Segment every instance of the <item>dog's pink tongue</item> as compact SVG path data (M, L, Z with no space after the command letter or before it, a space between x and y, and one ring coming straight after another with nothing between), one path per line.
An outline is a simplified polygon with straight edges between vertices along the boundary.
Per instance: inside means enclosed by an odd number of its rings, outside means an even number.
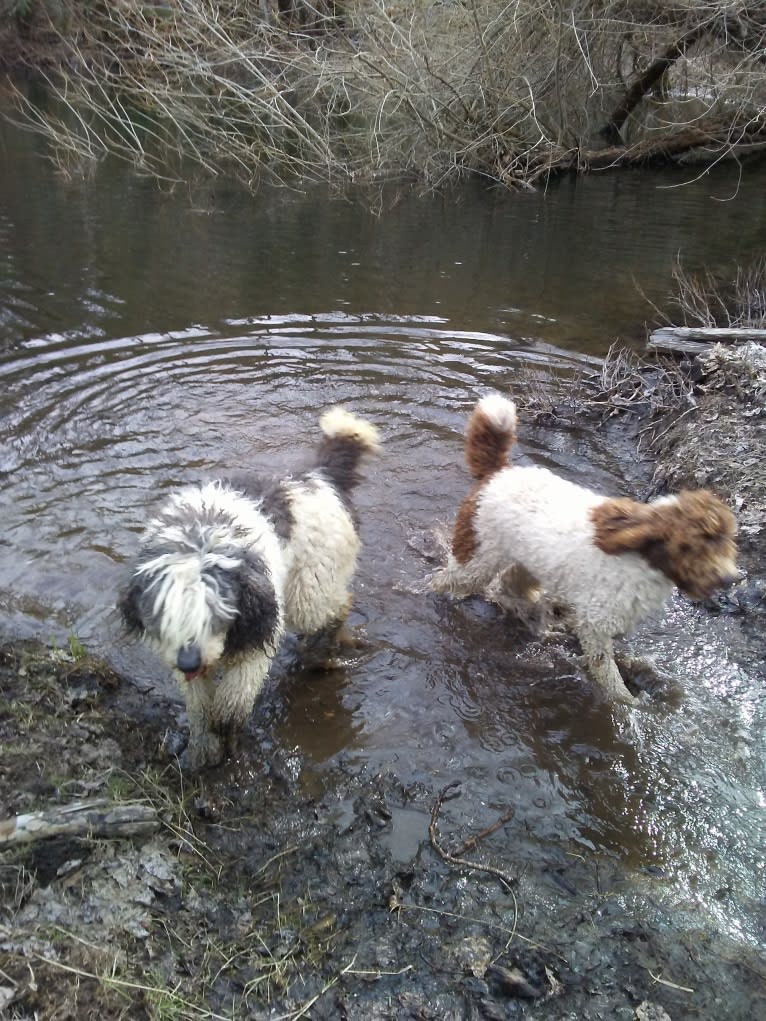
M184 679L188 682L190 682L200 675L203 672L201 668L199 670L184 673Z

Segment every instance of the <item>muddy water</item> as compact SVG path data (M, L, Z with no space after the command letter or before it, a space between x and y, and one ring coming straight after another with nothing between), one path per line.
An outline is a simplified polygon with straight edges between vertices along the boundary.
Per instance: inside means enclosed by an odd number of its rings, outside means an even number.
M463 783L462 816L467 825L486 825L511 803L517 814L505 829L519 861L594 851L615 857L636 877L645 869L655 878L652 896L707 913L731 933L758 940L757 904L764 879L762 665L752 664L731 620L710 617L679 599L628 643L632 650L652 653L684 692L631 714L612 711L592 695L568 641L537 644L479 599L457 605L423 594L425 535L450 520L466 485L460 441L467 411L481 391L518 387L521 369L544 364L566 377L592 365L618 337L639 345L652 301L664 302L674 261L720 268L761 252L766 198L759 181L720 174L680 187L692 174L605 177L561 185L547 196L486 194L469 189L446 200L400 196L379 217L353 202L318 194L245 197L221 185L161 196L151 184L107 169L87 184L60 181L40 160L33 141L6 127L2 132L0 195L0 515L0 602L7 630L65 641L71 632L149 689L173 690L151 657L122 641L112 609L117 585L148 506L178 483L241 468L295 468L316 434L317 413L341 401L380 425L386 447L358 494L364 544L352 621L368 645L344 667L324 675L306 674L285 650L261 704L271 730L314 784L324 765L342 760L352 768L391 769L405 782ZM630 491L641 473L632 450L610 447L598 432L524 428L519 455L611 491ZM401 816L387 840L404 860L425 837L424 819Z

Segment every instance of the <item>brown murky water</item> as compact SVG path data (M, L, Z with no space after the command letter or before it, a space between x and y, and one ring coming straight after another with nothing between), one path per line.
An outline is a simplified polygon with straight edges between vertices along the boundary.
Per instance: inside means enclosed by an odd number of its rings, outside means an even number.
M492 388L512 392L524 367L542 363L567 375L591 363L618 338L640 345L653 301L664 303L677 255L690 267L722 268L763 250L766 194L758 182L719 173L679 188L693 173L595 178L562 184L546 196L465 192L442 200L405 196L378 218L353 202L320 194L243 196L224 186L166 197L147 182L106 170L88 184L62 182L39 160L34 141L5 126L0 132L0 475L0 603L7 631L66 640L70 631L143 684L170 684L147 653L122 641L112 610L116 588L148 506L177 483L240 468L292 469L313 440L319 411L341 401L380 425L386 448L357 495L364 541L353 620L370 645L353 663L326 675L307 675L284 653L263 700L276 736L309 772L339 758L395 770L403 780L460 781L481 823L512 803L518 810L508 829L530 859L565 842L614 854L630 867L666 869L666 895L680 906L703 903L721 926L749 941L758 940L757 905L764 879L763 668L740 655L731 621L711 618L679 598L630 643L676 674L686 697L621 717L593 698L567 644L532 644L499 613L477 600L457 605L421 593L429 565L419 552L422 535L451 519L466 485L460 436L475 396ZM520 454L612 492L629 491L636 474L633 451L610 449L599 433L523 428ZM404 857L423 831L402 817L391 838Z

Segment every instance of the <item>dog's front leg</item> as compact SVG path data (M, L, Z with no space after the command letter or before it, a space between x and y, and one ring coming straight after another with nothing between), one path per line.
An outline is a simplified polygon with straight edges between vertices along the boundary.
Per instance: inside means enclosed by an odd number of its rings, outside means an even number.
M209 676L199 676L190 681L180 681L185 700L189 725L189 740L186 748L181 757L181 767L191 772L197 772L205 767L219 764L223 755L223 749L220 739L213 731L213 706L215 694L214 682Z
M576 632L586 661L588 672L592 679L601 685L610 697L627 704L636 705L638 701L627 688L615 661L613 642L611 638L595 633L586 626L576 626Z
M216 690L212 710L212 724L215 730L221 734L229 737L237 730L244 728L256 699L262 688L273 658L273 653L269 654L265 649L247 654L228 665Z

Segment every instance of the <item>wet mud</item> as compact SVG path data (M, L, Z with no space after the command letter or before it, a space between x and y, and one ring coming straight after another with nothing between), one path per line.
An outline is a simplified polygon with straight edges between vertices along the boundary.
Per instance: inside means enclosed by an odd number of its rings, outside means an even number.
M393 773L370 775L347 762L325 777L319 797L306 788L299 756L276 747L255 720L249 738L260 752L243 768L235 761L190 784L167 754L167 728L177 726L177 706L148 703L104 666L28 644L3 648L0 669L6 700L0 725L4 750L0 794L4 816L98 796L154 807L159 828L128 840L62 836L12 847L3 853L0 949L5 1017L18 1018L310 1017L315 1018L738 1018L756 1016L764 1001L764 968L757 952L717 933L691 907L687 917L664 903L662 873L628 874L615 860L552 844L535 859L516 859L506 824L479 829L472 823L478 806L462 804L459 786L443 794L420 785L403 786Z
M393 769L377 772L350 750L320 769L277 737L280 689L267 687L243 741L248 752L193 780L180 774L176 757L184 729L181 702L148 694L76 645L57 651L32 642L7 642L0 651L0 819L90 800L145 807L155 824L131 836L80 833L3 844L0 860L0 1015L12 1019L167 1019L171 1018L454 1019L546 1018L552 1021L738 1019L760 1016L766 1002L766 968L761 947L716 925L714 905L668 895L667 878L661 867L635 868L613 855L552 836L533 845L516 837L527 825L517 805L497 810L461 788L458 764L453 764L454 784L403 781ZM764 537L759 514L766 492L762 461L764 416L758 372L748 380L728 364L703 370L692 410L667 407L643 416L614 416L605 426L630 443L651 435L654 477L641 482L658 490L705 483L730 494L741 522L744 577L730 594L703 612L741 617L744 643L753 658L762 650ZM766 910L755 902L744 907L766 940ZM736 895L734 884L723 883L714 896L721 903ZM288 685L302 667L286 664Z

